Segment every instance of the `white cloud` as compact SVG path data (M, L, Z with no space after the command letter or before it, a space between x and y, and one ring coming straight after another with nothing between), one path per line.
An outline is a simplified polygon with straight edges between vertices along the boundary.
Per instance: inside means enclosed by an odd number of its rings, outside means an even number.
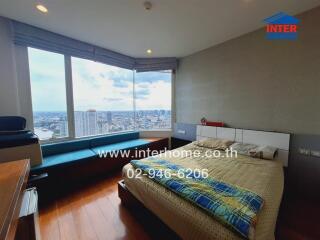
M80 110L85 111L89 109L104 110L102 111L113 110L133 110L133 104L132 97L133 85L129 83L127 88L114 87L114 83L115 79L112 79L112 76L126 75L132 71L130 71L86 60L78 59L73 59L73 78L74 100L75 110Z
M133 72L128 70L78 58L72 58L73 92L75 110L81 111L85 111L89 109L94 109L102 111L133 110ZM64 66L64 59L62 55L33 49L29 49L29 57L32 86L32 92L33 106L35 111L59 111L66 110L66 96ZM137 97L136 102L137 110L167 109L171 109L171 81L161 79L168 78L168 76L160 75L154 72L149 73L143 73L138 76L135 88Z
M171 108L171 83L162 80L154 82L150 83L149 82L147 89L149 90L149 94L144 95L143 98L137 98L136 101L136 106L137 110L144 110L161 109L170 110ZM146 89L146 85L147 84L144 83L140 84L136 84L136 85L135 89L139 92L140 89L144 90Z

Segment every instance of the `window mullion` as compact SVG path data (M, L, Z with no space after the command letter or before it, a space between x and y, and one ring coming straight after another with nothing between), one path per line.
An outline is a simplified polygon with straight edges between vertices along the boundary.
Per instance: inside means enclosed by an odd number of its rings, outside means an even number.
M176 120L176 113L175 96L176 79L176 71L174 70L172 70L171 79L171 124L170 129L173 129L174 124Z
M72 71L71 56L69 55L65 55L65 68L66 88L66 92L67 108L68 128L69 138L74 139L75 137L75 123L74 118L75 120L74 113L74 105L73 90Z
M137 129L136 118L136 101L135 86L135 70L131 71L133 72L133 109L134 113L133 111L134 124L133 122L134 126L134 131L135 131L139 130Z

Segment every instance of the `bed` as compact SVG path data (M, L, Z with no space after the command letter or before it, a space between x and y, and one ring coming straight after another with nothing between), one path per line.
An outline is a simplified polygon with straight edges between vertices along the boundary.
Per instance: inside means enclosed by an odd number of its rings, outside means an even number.
M242 155L236 157L224 158L223 157L217 158L207 157L203 154L197 157L184 154L179 157L177 153L183 151L196 150L202 152L209 150L204 147L200 147L192 143L178 149L172 150L171 154L161 154L156 157L187 168L196 169L208 169L209 176L221 181L238 186L258 194L264 199L265 203L258 215L258 221L256 228L254 239L261 240L267 240L274 239L274 234L278 212L282 197L284 181L283 172L283 168L288 162L289 143L290 135L281 133L264 132L248 130L210 127L209 131L202 126L198 126L197 133L197 140L211 137L229 139L244 142L248 142L252 141L272 145L279 148L279 153L277 158L272 161L253 158ZM231 230L220 223L213 217L208 214L197 206L179 196L146 176L142 176L138 178L132 177L128 177L128 170L133 168L132 164L127 164L123 169L124 182L126 187L145 207L151 211L183 239L214 239L216 240L243 239L240 235Z

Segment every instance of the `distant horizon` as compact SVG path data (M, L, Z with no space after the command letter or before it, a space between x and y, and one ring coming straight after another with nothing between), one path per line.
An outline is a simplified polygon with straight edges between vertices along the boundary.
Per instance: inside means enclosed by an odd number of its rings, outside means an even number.
M95 110L97 112L128 112L132 111L130 112L145 111L160 111L162 110L167 111L171 111L171 109L149 109L133 110L99 110L93 109L90 109L86 110L76 110L73 112L86 112L90 110ZM68 112L65 110L49 110L45 111L33 111L34 113L41 112Z

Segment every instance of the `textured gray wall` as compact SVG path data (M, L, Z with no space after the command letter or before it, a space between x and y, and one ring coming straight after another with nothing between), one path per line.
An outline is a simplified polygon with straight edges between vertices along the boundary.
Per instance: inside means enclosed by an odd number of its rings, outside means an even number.
M177 73L175 93L176 115L176 122L191 123L198 123L203 116L210 120L221 120L233 127L280 131L307 134L320 134L320 7L297 16L301 21L298 40L294 41L279 40L271 41L265 39L265 30L261 29L192 55L182 59Z
M7 19L0 17L0 115L18 115L20 110L19 105L19 101L18 97L16 67L15 59L14 54L14 46L12 42L10 25Z

